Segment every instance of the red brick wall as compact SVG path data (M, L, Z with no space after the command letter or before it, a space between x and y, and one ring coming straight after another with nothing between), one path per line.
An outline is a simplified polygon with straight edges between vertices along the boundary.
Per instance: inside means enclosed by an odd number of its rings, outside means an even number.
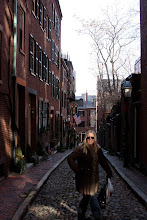
M0 6L1 10L0 17L0 30L2 33L2 39L1 58L0 63L1 61L0 80L0 165L4 163L4 168L5 174L7 176L10 165L11 154L12 142L11 121L11 102L10 102L12 95L12 83L11 79L12 73L12 64L13 46L12 48L13 40L13 34L11 37L12 27L12 22L9 9L8 8L7 1L5 0L4 1L0 1ZM11 9L12 3L10 3L10 11ZM10 54L10 61L9 58L9 52ZM10 40L10 45L9 42L9 38Z
M37 144L38 138L38 100L41 98L44 102L48 101L50 104L50 106L54 106L54 113L60 110L59 100L56 100L56 98L52 98L51 89L51 85L47 85L45 81L41 81L38 76L35 76L30 73L29 66L29 35L32 34L34 38L45 53L52 61L52 41L47 41L46 36L46 32L42 30L39 23L39 19L36 18L33 13L33 1L17 0L17 15L18 19L17 26L17 51L16 90L16 98L15 96L16 104L16 124L18 125L18 109L21 117L21 122L23 127L20 131L21 135L21 143L24 153L28 140L28 121L29 99L29 91L30 87L36 93L32 95L37 97L33 98L32 106L35 107L34 111L34 115L32 119L32 128L33 148L35 149ZM9 1L9 9L8 6L8 1L4 0L5 1L0 1L0 7L1 11L0 16L0 31L2 31L2 48L0 80L0 146L0 164L5 162L5 170L8 171L9 170L11 154L12 143L11 122L11 108L8 97L9 92L8 87L8 79L10 79L10 94L11 98L13 97L12 90L12 78L13 52L13 36L12 32L13 22L13 0ZM19 37L20 17L20 5L25 13L25 41L24 52L20 51L19 47L19 43L20 35ZM42 2L46 8L46 12L52 20L52 3L54 3L60 22L62 17L61 12L59 6L59 2L56 0L49 1L45 0L42 0ZM57 36L52 23L51 32L51 39L55 39L54 40L60 51L61 49L61 40L58 40ZM53 71L56 76L60 77L60 71L55 64L51 61L51 71ZM8 64L9 58L9 37L12 33L11 40L10 55L10 68ZM21 96L19 102L23 107L18 106L17 102L19 98L18 91L20 96ZM22 90L19 91L20 85ZM10 74L10 77L7 76ZM16 139L17 141L17 134ZM55 129L55 123L54 126Z
M141 5L141 136L140 155L140 159L142 162L146 167L147 169L147 142L146 136L147 138L147 1L142 0L140 1Z

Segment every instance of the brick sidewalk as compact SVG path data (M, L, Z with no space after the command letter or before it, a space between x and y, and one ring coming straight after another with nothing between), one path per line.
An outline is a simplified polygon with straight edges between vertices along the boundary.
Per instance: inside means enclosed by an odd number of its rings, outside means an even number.
M67 156L71 151L72 150L67 150L66 152L62 153L57 153L49 156L49 159L40 163L36 166L33 167L29 169L27 173L19 175L17 174L12 174L8 177L0 181L0 219L3 220L12 220L14 215L14 219L19 219L19 215L22 213L17 212L17 214L15 214L15 213L21 205L27 198L32 196L33 198L33 193L31 192L38 191L39 189L43 184L50 174ZM32 195L29 194L32 193Z
M132 167L131 166L128 168L123 167L123 160L121 160L116 156L112 156L106 151L104 151L104 154L110 163L115 169L117 172L121 177L127 184L130 189L131 189L134 194L145 207L147 208L147 176L143 175L143 174Z

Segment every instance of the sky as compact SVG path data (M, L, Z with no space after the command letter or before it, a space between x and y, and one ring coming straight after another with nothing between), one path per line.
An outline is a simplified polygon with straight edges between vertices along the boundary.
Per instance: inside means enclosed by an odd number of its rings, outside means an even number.
M76 18L77 16L81 19L93 19L100 15L103 9L107 7L108 3L113 5L114 0L92 0L88 1L84 0L59 0L60 5L63 17L61 23L61 49L63 53L68 54L69 59L72 61L73 67L76 73L76 94L77 96L87 92L90 95L96 95L96 77L91 71L91 55L90 57L91 49L90 38L85 35L79 35L78 31L79 24ZM119 3L125 5L125 7L130 7L128 6L133 4L139 0L123 0L123 3Z

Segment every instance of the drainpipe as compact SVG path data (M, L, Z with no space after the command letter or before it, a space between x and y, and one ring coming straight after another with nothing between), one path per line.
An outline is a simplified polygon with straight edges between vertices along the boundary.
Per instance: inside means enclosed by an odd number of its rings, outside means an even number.
M12 134L13 138L12 147L12 159L14 162L15 156L15 102L16 86L16 64L17 48L17 0L14 0L14 43L13 60L13 66L12 81L13 85L12 83L13 89L13 108L12 112L13 110L12 117Z

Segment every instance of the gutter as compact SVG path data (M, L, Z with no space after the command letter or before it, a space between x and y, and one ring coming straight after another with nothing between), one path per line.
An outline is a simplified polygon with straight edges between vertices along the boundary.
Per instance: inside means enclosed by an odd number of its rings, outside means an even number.
M16 65L17 49L17 0L14 0L14 43L13 60L13 66L12 79L13 95L13 108L12 112L13 110L12 117L12 135L13 139L12 146L12 158L14 162L15 156L15 113L16 113L15 109L15 105L16 101L15 103L16 87Z

